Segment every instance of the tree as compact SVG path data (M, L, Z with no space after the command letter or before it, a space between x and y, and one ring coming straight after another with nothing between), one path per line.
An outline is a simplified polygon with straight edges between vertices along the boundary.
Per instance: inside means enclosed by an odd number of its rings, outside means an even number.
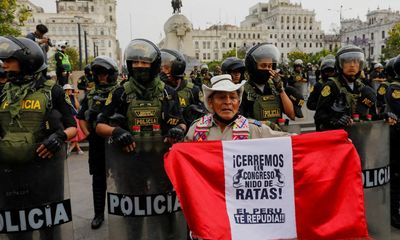
M67 54L68 55L70 63L71 63L72 70L79 70L79 56L78 52L75 48L69 47L67 49L66 47L65 54Z
M18 6L16 0L0 0L0 35L3 36L5 35L20 36L21 32L18 28L18 25L23 25L26 20L31 16L30 10L25 6Z
M400 23L398 23L394 25L394 26L389 32L389 36L386 41L386 46L382 51L386 59L389 59L398 56L400 53Z
M237 50L237 54L235 49L232 49L223 54L223 60L229 57L236 57L236 53L237 55L237 57L241 59L244 59L245 57L246 52L245 49L240 48L238 49Z
M215 71L215 67L217 66L221 66L221 61L212 61L208 63L207 63L210 72L214 72Z

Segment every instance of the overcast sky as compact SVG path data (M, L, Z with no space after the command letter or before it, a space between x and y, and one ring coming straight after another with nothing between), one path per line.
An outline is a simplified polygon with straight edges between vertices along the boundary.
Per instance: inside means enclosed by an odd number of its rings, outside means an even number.
M157 43L161 40L164 35L163 25L172 14L171 0L117 0L117 24L118 22L117 36L120 41L123 50L130 40L134 38L145 38ZM223 23L239 25L248 14L249 8L259 2L269 2L266 0L183 0L182 12L192 23L194 27L204 29L212 24ZM322 29L326 32L330 31L334 27L339 27L339 13L342 4L342 12L343 18L359 18L365 20L368 10L383 9L391 8L400 11L400 0L301 0L293 0L290 2L302 3L303 8L316 11L316 19L321 22ZM55 0L30 0L35 4L44 8L46 12L55 12Z

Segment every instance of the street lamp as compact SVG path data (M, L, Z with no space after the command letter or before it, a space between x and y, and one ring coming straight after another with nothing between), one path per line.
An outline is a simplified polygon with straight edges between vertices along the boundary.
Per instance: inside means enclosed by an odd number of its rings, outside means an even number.
M77 19L78 31L78 40L79 56L79 70L82 70L82 54L81 37L81 30L80 19L84 17L78 16L74 16L75 19Z

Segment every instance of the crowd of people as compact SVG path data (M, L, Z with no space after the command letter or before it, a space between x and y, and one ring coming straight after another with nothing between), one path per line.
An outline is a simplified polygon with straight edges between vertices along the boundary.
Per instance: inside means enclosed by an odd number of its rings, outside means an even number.
M139 159L142 153L136 151L137 146L142 140L160 135L164 137L164 144L169 145L183 141L236 140L284 136L291 135L282 130L282 125L303 117L302 109L305 102L308 109L315 111L315 125L317 131L344 129L359 121L386 120L390 126L393 134L392 145L398 143L399 128L397 123L400 112L400 57L392 58L384 64L375 63L370 73L364 70L366 65L364 53L358 46L343 46L336 54L324 57L316 67L299 59L294 61L292 71L287 63L282 63L280 50L270 43L261 43L249 49L244 60L229 56L211 74L206 63L196 67L188 75L187 63L183 54L173 49L160 49L153 43L144 39L133 39L125 49L123 67L119 68L115 60L105 56L98 56L84 69L84 73L75 84L70 81L71 65L65 52L68 42L60 42L56 44L57 51L55 55L57 83L46 78L47 70L47 51L51 43L45 35L47 28L39 24L36 31L25 38L0 36L0 59L2 63L0 69L1 96L0 101L0 153L2 160L20 155L21 160L53 157L63 146L65 141L73 139L67 153L75 148L82 154L78 142L86 137L89 143L89 171L92 176L92 187L94 206L94 217L91 223L93 229L99 228L103 224L107 183L106 150L109 139L123 151ZM392 196L392 225L400 227L400 196ZM395 193L400 187L400 169L393 163L391 181ZM83 100L77 98L78 90L85 92ZM391 162L398 155L394 146ZM27 105L28 101L37 103L38 107ZM167 232L168 237L177 233Z

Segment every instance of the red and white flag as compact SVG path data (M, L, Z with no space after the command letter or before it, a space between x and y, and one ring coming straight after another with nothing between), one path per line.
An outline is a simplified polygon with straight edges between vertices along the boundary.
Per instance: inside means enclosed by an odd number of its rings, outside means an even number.
M360 239L369 237L365 218L364 199L360 159L353 145L349 140L345 131L338 130L287 137L238 141L215 141L195 143L181 143L173 145L171 151L165 155L165 168L177 193L185 216L194 236L206 239L237 240L250 239L255 240L278 239Z

